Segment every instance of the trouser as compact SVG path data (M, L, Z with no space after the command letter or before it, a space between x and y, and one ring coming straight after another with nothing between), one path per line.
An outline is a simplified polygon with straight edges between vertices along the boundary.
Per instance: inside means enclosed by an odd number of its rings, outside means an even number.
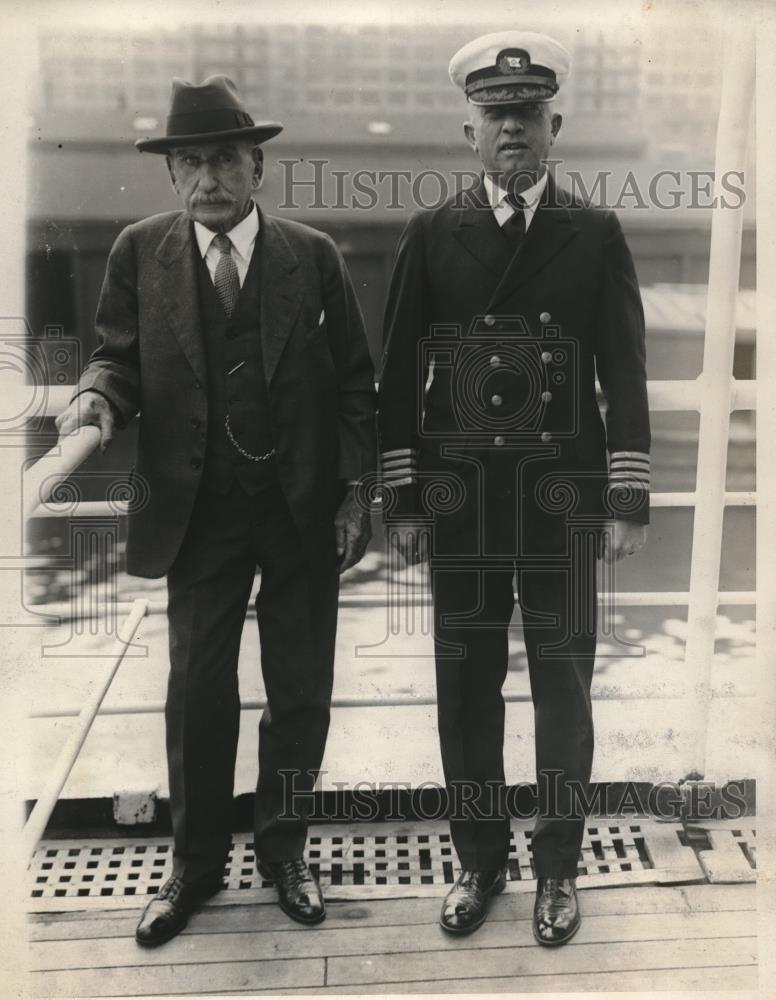
M504 751L505 706L501 690L508 671L508 638L514 603L513 586L517 584L534 711L538 811L532 837L532 851L537 876L575 877L585 822L580 793L587 797L594 749L590 691L596 646L596 566L594 544L570 545L567 565L526 565L506 559L451 559L437 543L430 566L434 609L438 723L444 772L449 794L451 836L463 869L491 869L506 865L511 830L505 800Z
M319 550L305 547L277 484L252 497L236 485L225 497L203 488L198 496L185 539L167 578L170 664L166 711L166 731L171 813L174 837L174 872L190 882L221 871L231 846L231 819L240 712L237 669L242 632L257 565L261 568L261 582L255 601L261 649L261 667L268 701L259 724L259 769L255 803L255 845L257 858L276 861L303 855L311 794L323 755L329 723L338 594L338 576L334 538Z

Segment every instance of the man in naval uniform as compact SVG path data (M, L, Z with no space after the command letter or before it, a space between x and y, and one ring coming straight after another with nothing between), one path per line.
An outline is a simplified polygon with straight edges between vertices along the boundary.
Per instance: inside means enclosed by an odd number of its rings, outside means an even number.
M400 239L386 308L385 351L379 385L379 424L388 527L407 562L418 562L429 544L441 754L449 793L451 833L462 871L442 906L441 925L450 933L466 933L483 924L491 896L503 889L511 837L504 792L504 703L501 690L508 668L508 633L517 589L534 707L538 813L531 842L537 889L532 930L540 945L559 945L569 940L580 924L575 882L584 824L582 799L591 775L593 732L590 692L596 641L596 559L632 555L644 544L648 514L650 429L647 403L643 314L633 262L615 215L575 201L554 182L545 162L562 124L552 102L569 69L569 56L557 41L534 32L506 31L477 38L452 57L449 76L468 98L467 140L484 169L477 185L438 209L415 214ZM596 373L607 404L605 423L596 400Z
M167 576L170 655L166 732L174 854L172 876L149 903L135 933L140 945L159 945L181 931L197 902L219 890L231 842L230 824L240 711L237 670L242 631L257 565L262 569L256 604L267 705L261 718L254 835L258 870L275 882L284 912L304 924L320 923L326 913L320 889L303 858L307 826L304 808L322 760L329 722L339 574L360 560L370 537L369 517L354 500L355 483L376 466L374 378L359 307L342 257L330 237L301 224L270 217L253 200L262 180L264 142L282 131L280 123L252 121L232 81L217 74L198 86L175 79L166 136L137 142L140 151L163 154L184 210L154 216L123 229L110 254L96 318L98 345L79 381L78 393L58 424L63 435L89 422L101 426L103 450L113 433L140 412L137 478L147 486L147 501L129 516L127 572L144 577Z

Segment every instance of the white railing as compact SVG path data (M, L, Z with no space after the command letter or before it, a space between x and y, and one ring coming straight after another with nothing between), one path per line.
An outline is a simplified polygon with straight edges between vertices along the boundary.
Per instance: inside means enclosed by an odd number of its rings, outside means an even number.
M743 209L719 207L713 211L703 373L695 380L649 382L649 398L651 411L696 411L700 413L697 483L696 491L652 494L653 507L692 506L695 511L689 592L629 592L616 595L620 605L688 605L686 664L692 676L687 708L696 714L695 747L689 772L704 773L711 694L710 681L717 607L728 604L755 604L755 592L720 592L719 582L724 506L757 504L755 492L727 492L725 486L730 412L757 409L758 386L776 385L776 353L772 350L761 352L757 382L731 378L735 331L735 310L738 287ZM81 709L33 712L35 718L78 715L77 726L62 752L25 828L25 843L31 852L43 830L142 616L166 611L165 603L140 601L132 603L118 602L78 610L78 616L125 612L129 614L119 634L123 647L112 666ZM729 39L725 60L717 144L716 177L745 167L748 124L754 88L754 40L744 29ZM117 517L123 511L120 503L81 502L74 504L46 503L53 487L67 477L97 445L100 434L91 427L78 436L62 441L25 474L24 506L32 516ZM17 386L13 411L38 417L58 415L66 406L73 388L66 386ZM433 697L401 696L384 698L335 698L334 707L397 706L434 703ZM776 411L769 397L767 428L762 413L758 417L758 433L767 437L771 454L776 436ZM373 606L386 604L383 593L342 596L342 606ZM106 713L162 712L164 703L152 702L106 709ZM44 606L41 612L73 616L68 606ZM408 605L427 602L427 595L407 593L402 598ZM11 561L20 568L39 566L41 560L20 558ZM243 709L264 707L261 699L245 699ZM528 695L507 695L507 701L528 701Z
M93 684L77 715L77 721L58 757L46 783L24 827L22 847L25 857L31 857L46 828L51 815L95 719L105 696L123 660L127 649L135 635L140 622L147 612L146 601L136 600L119 633L121 649L104 675Z

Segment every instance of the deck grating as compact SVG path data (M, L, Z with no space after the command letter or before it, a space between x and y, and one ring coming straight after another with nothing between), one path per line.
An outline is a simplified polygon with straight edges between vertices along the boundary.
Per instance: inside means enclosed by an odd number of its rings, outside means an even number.
M450 885L458 875L457 861L449 833L444 825L426 825L402 833L395 828L381 832L365 826L363 832L311 829L305 857L324 887L383 887L392 889L392 895L416 895L419 889ZM70 901L150 896L158 891L170 872L173 846L169 838L114 838L101 840L76 841L50 840L40 844L29 867L30 900ZM590 823L586 830L579 861L578 876L591 886L620 885L636 882L697 881L706 877L692 849L683 845L683 826L644 820L632 824L607 820ZM224 876L225 890L260 890L272 886L256 872L253 844L249 834L235 836ZM513 826L507 876L511 883L526 883L535 880L529 825ZM749 868L753 860L753 831L750 826L736 837L742 862Z

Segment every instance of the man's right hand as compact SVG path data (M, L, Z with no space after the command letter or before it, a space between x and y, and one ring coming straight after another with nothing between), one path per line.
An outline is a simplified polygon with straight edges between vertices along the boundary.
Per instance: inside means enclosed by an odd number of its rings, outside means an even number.
M80 427L92 425L99 427L100 431L100 450L104 453L112 440L114 427L114 418L112 408L106 397L94 390L86 390L74 398L65 411L56 418L55 423L60 436L66 436L72 434Z
M430 524L425 521L408 521L391 522L388 527L391 543L396 550L400 553L406 565L413 565L424 561L428 558L430 545L429 534Z

